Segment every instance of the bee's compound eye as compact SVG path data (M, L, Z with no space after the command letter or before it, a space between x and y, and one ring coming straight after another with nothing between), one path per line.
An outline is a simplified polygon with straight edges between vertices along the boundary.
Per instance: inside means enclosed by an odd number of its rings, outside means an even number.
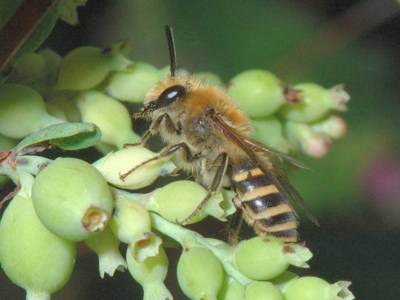
M158 103L159 102L161 106L165 106L185 96L186 92L186 90L184 86L180 85L175 85L168 88L162 92L158 99Z

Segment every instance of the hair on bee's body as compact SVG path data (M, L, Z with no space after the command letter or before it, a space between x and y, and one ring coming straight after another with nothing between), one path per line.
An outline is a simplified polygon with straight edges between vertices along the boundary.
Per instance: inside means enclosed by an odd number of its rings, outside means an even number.
M248 224L252 226L258 235L273 235L287 242L296 242L298 238L297 228L298 224L296 215L288 200L291 196L296 199L298 195L287 181L284 173L279 170L280 159L292 160L283 154L275 151L250 139L250 123L246 116L224 91L216 87L206 85L189 76L180 76L175 74L176 62L175 49L173 42L172 29L166 27L171 63L171 76L155 85L146 95L143 110L139 115L151 121L150 127L143 139L144 144L151 135L159 134L166 146L160 153L159 157L172 155L176 164L182 169L191 174L208 189L207 195L198 208L202 207L214 193L218 192L225 183L237 193L235 204ZM196 209L188 218L192 217L197 211ZM129 176L130 171L122 176Z

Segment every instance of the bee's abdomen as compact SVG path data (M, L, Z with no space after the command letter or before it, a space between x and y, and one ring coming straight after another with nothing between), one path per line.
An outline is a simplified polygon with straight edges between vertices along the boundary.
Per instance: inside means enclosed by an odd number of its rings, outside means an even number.
M243 210L244 210L244 216L248 223L252 226L258 235L272 235L286 242L295 242L299 239L297 230L298 224L297 219L293 210L286 197L281 193L268 175L258 167L250 162L245 162L237 166L233 166L231 175L232 183L236 190Z

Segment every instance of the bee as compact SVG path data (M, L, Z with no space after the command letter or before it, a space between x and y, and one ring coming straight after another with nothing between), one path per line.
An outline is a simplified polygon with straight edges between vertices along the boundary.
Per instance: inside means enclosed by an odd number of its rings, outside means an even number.
M157 156L121 175L122 180L139 167L151 161L170 156L174 157L176 164L207 188L208 192L197 208L186 220L188 220L200 210L215 193L219 192L226 182L236 194L234 203L239 213L236 227L230 240L234 240L243 219L253 228L258 236L272 235L286 242L298 242L298 217L290 200L294 200L304 206L304 201L292 186L282 168L282 161L288 161L300 167L300 164L285 154L274 150L251 139L249 120L225 91L216 87L208 86L189 76L181 76L176 73L176 55L172 29L166 25L166 31L170 60L170 76L165 80L159 82L145 95L144 108L135 117L150 120L152 124L143 136L141 144L144 145L151 136L158 134L166 145Z

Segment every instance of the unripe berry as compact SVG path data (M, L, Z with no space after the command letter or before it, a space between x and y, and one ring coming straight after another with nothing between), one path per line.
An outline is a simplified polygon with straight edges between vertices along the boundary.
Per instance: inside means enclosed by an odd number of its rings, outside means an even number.
M338 282L335 284L331 285L323 279L316 277L306 276L308 277L302 277L292 281L285 287L283 292L286 300L351 300L355 298L348 289L350 283L346 282Z
M147 206L148 209L156 212L166 219L172 222L182 222L197 208L200 203L207 195L207 191L200 185L192 181L186 180L181 180L179 181L175 181L155 190L152 195ZM203 209L186 222L189 224L195 223L200 221L207 216Z
M263 118L264 119L251 120L252 135L256 140L284 153L288 153L289 149L289 144L287 140L283 134L283 130L281 122L275 117L271 116L273 117Z
M16 138L21 138L43 127L53 124L58 123L62 121L52 117L46 112L45 104L40 94L29 87L17 84L4 84L0 86L0 133L9 137Z
M146 209L139 203L129 199L125 198L116 198L116 205L113 217L110 223L111 229L121 242L128 244L134 243L135 242L142 238L144 234L151 231L151 222L150 217Z
M144 293L143 300L155 300L159 299L168 300L174 299L168 290L163 283L166 277L168 270L168 264L169 266L168 258L163 248L160 247L158 254L154 256L146 258L144 261L140 262L135 259L132 255L131 247L128 247L126 255L126 260L128 265L128 269L133 278L143 287Z
M86 245L93 251L98 255L99 263L99 269L100 277L103 278L106 273L110 276L113 276L116 270L123 271L127 267L124 259L119 251L119 243L118 239L114 236L110 228L108 226L104 231L97 233L91 237L85 240Z
M294 244L286 245L281 241L272 237L263 237L259 236L247 240L241 241L236 247L234 255L234 262L239 271L240 271L246 276L255 280L267 280L275 278L286 270L290 264L300 267L309 267L305 262L311 258L312 254L307 248Z
M132 146L110 153L105 157L94 163L94 165L103 175L108 182L115 186L126 189L139 189L147 186L151 184L160 176L171 173L175 168L174 164L166 159L162 159L149 163L144 166L140 167L124 178L121 178L122 175L141 163L153 157L157 154L141 146Z
M205 300L216 300L223 283L224 277L224 271L220 262L211 251L206 248L200 247L193 247L188 249L184 249L181 256L178 261L177 270L178 283L185 295L191 299L196 300L204 299Z
M149 89L155 85L159 80L159 73L156 68L148 64L140 62L138 62L131 65L124 71L116 72L110 76L105 87L106 93L115 98L120 100L137 103L143 102L145 96Z
M65 56L61 64L56 88L60 90L69 90L80 91L90 89L101 83L111 71L122 70L126 68L130 63L130 61L124 57L117 48L107 49L103 49L87 46L74 49Z
M282 116L289 120L297 122L305 122L307 123L315 121L323 117L332 110L341 111L346 110L346 104L350 98L349 96L342 86L336 86L330 89L326 89L323 87L313 83L304 83L300 84L297 84L294 88L299 91L300 101L286 105L282 110Z
M111 215L112 207L112 197L110 189L102 176L96 169L86 162L75 158L58 158L49 165L38 174L32 188L32 197L36 213L45 226L54 233L68 240L77 241L83 240L91 236L96 232L104 230Z
M234 279L230 277L229 278L225 278L223 286L218 297L218 300L245 300L245 287Z
M251 117L265 117L273 114L286 102L283 92L283 87L281 81L273 74L264 70L248 70L236 75L231 81L228 90L229 95L238 103L241 109Z
M1 219L0 226L0 255L1 267L9 279L14 283L27 291L27 299L50 299L51 294L61 289L69 279L73 269L75 261L76 249L75 244L67 241L55 235L46 229L37 217L32 204L32 200L24 196L17 195L7 207Z
M284 298L280 290L271 283L269 282L253 282L246 286L245 295L245 300L284 300Z
M82 93L78 98L76 102L82 118L82 121L96 124L100 128L102 135L100 140L104 143L112 144L120 148L125 144L139 142L139 137L132 130L132 120L126 107L118 101L98 91L93 90Z

